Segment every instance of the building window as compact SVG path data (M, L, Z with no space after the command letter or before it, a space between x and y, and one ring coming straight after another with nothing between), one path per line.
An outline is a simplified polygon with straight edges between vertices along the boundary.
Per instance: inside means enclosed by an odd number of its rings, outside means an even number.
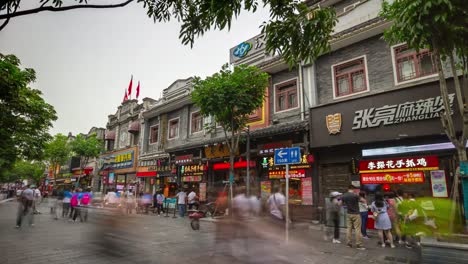
M298 97L297 84L297 80L291 80L293 81L288 81L284 83L275 85L276 105L276 112L290 109L295 108L298 106Z
M339 97L353 94L363 92L368 90L365 56L357 59L353 60L340 64L332 66L333 75L334 83L334 87L335 97Z
M434 58L431 52L427 49L423 49L418 52L416 50L408 48L406 44L402 45L394 48L395 64L396 73L398 82L402 82L420 78L431 75L436 74L436 66L434 62Z
M169 133L168 138L171 139L177 138L179 135L179 120L178 118L169 121Z
M251 113L248 117L248 122L253 122L258 121L262 119L262 109L263 111L262 107L260 107L258 108Z
M203 118L200 112L193 112L191 116L191 132L194 133L202 131L203 127Z
M157 125L155 126L150 127L150 144L154 144L158 142L159 128L159 126Z

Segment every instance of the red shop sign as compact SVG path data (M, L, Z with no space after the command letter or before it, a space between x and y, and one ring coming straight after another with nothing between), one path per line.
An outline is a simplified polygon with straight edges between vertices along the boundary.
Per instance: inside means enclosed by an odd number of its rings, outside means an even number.
M387 159L369 160L359 161L359 172L362 173L395 172L412 171L437 170L439 167L439 161L437 156L423 156L419 157L413 157L399 158Z
M284 179L286 174L286 171L284 170L271 170L273 171L269 171L269 178L272 179ZM289 170L289 177L292 178L304 178L305 176L305 169L298 169L296 170Z
M424 183L425 179L424 176L424 172L420 171L413 171L409 172L399 172L383 173L361 174L361 184L391 184L412 183Z

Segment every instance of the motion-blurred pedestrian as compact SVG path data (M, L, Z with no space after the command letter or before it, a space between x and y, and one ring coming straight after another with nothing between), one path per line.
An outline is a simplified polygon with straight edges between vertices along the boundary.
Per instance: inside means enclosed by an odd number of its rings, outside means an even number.
M367 232L368 212L369 208L366 197L366 192L364 191L360 191L359 196L360 196L359 203L359 209L361 217L361 233L363 238L365 239L369 239Z
M334 191L330 193L330 201L328 204L327 212L330 220L333 225L333 234L332 243L337 244L341 243L340 239L339 241L340 231L339 231L341 204L342 206L341 197L342 193L335 191ZM329 239L331 231L328 228L326 236L326 239Z
M32 226L34 225L33 220L34 217L33 210L34 192L28 184L25 189L21 191L19 196L18 197L18 209L16 223L16 228L20 228L22 224L23 220L24 217L28 217L29 215L29 225Z

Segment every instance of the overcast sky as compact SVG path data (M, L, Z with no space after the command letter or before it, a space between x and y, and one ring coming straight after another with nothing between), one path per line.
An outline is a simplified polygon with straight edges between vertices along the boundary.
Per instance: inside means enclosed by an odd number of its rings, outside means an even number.
M184 79L191 76L208 76L219 70L221 66L229 60L229 49L237 44L254 36L260 32L259 25L268 18L268 11L262 8L254 14L244 13L233 25L230 32L211 31L197 40L193 48L182 45L178 38L180 26L177 22L155 24L146 14L146 10L141 5L135 3L123 8L107 10L78 10L56 13L47 12L12 19L5 29L0 32L0 53L17 55L22 62L21 66L36 69L37 80L32 86L42 91L46 101L54 106L58 115L58 119L51 130L51 134L62 133L87 133L92 126L105 127L108 115L115 113L122 100L132 74L134 78L134 92L138 79L141 83L140 99L148 97L156 99L160 97L162 90L178 79Z

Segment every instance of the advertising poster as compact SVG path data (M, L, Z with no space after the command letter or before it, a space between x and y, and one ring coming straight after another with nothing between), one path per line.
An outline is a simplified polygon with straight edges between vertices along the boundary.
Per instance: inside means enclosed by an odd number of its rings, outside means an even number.
M309 178L303 178L301 179L302 193L302 205L312 205L312 178L308 177Z
M271 192L271 182L269 181L261 181L261 198L264 199L268 199L269 196Z
M200 183L199 186L200 190L199 188L199 200L202 201L206 201L206 183Z
M444 198L448 197L448 193L446 181L445 172L444 170L436 170L430 172L431 176L431 182L433 197L444 197Z
M420 171L413 171L411 172L393 172L381 173L361 174L361 184L391 184L414 183L424 183L424 172Z
M110 174L109 172L108 179L108 184L114 184L114 174L112 171Z

